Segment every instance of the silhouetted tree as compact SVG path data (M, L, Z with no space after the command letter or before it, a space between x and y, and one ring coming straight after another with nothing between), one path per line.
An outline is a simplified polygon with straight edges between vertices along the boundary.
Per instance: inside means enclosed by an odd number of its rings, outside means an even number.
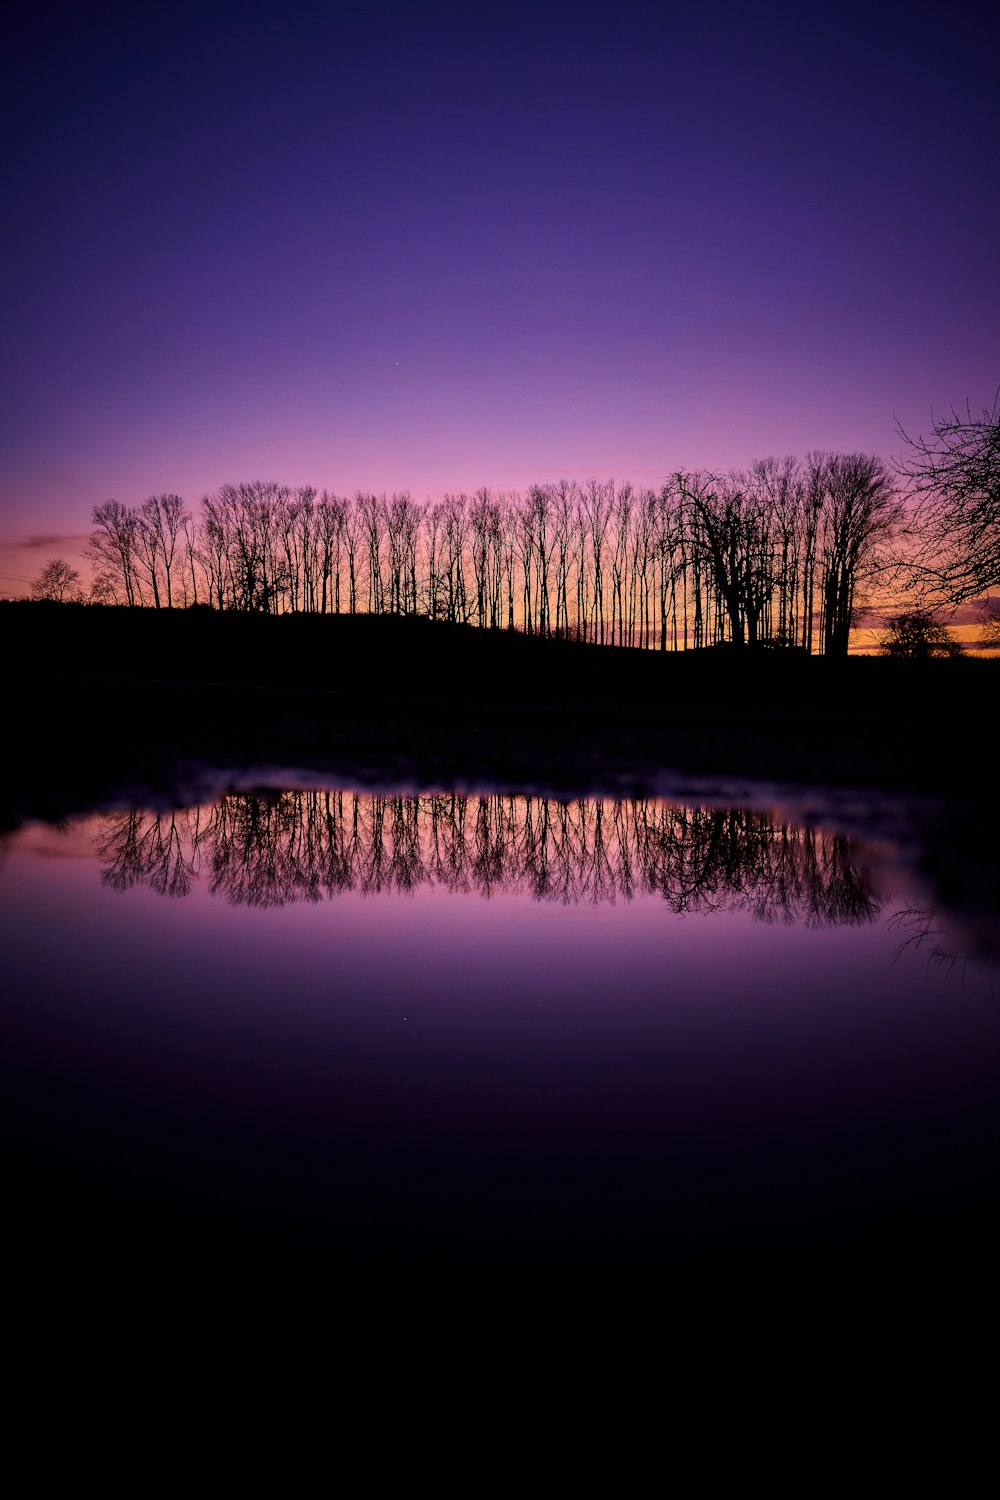
M382 503L387 532L388 610L395 614L415 614L418 606L417 572L419 536L423 510L407 492L394 493L390 501Z
M199 563L200 559L196 541L196 536L191 517L187 516L184 520L182 529L183 539L183 559L182 582L183 602L185 606L200 604L198 581Z
M769 587L763 622L763 636L784 645L793 645L798 638L800 616L805 610L798 591L806 570L801 547L805 488L798 461L792 457L771 458L755 461L746 473L745 483L754 500L756 510L767 522L767 545L770 561L767 576Z
M361 561L364 543L363 524L359 509L361 494L356 494L345 506L342 531L348 572L348 594L349 612L352 616L357 612L361 574Z
M892 657L925 660L933 657L954 658L962 656L962 648L943 624L939 622L930 610L909 610L888 617L885 630L878 641L882 654Z
M317 506L315 535L317 551L317 568L320 590L318 607L323 614L329 610L339 614L341 607L341 572L343 552L345 512L348 502L344 499L324 491Z
M466 579L466 561L469 533L468 498L465 494L446 494L441 505L440 528L440 545L438 555L438 576L442 597L442 611L445 619L466 624L471 616Z
M990 598L984 602L980 612L980 645L987 649L1000 649L1000 598Z
M92 516L93 528L90 534L87 552L97 571L116 596L121 595L125 604L131 607L142 602L136 572L136 548L138 521L137 512L112 499L93 508Z
M115 585L115 581L107 570L97 570L92 577L89 593L89 601L94 604L105 605L112 605L124 602L119 596Z
M823 648L826 655L847 656L850 632L863 587L871 580L896 532L903 508L896 494L888 470L880 458L867 454L829 455L825 467L825 496L819 526L819 562L822 570Z
M771 562L766 511L736 473L725 479L703 474L677 476L694 521L690 542L724 609L728 622L730 638L734 645L755 644L759 641L762 612L771 588Z
M136 519L134 552L135 562L144 582L148 582L154 605L172 607L174 563L179 541L184 530L187 514L183 500L177 494L164 494L147 498L139 508Z
M604 588L606 554L614 504L614 484L593 479L588 482L582 496L584 526L588 539L592 584L590 592L593 623L593 638L603 644L605 640L605 611Z
M365 547L368 570L368 608L370 613L381 614L385 608L385 588L382 565L386 516L385 498L370 494L359 494L356 498L355 505Z
M974 417L968 404L964 415L954 409L933 423L931 436L911 438L901 427L897 428L908 449L897 466L919 501L908 528L913 550L908 560L912 580L954 604L973 599L1000 585L1000 390L992 406Z
M216 494L202 499L203 526L209 538L209 571L220 606L244 612L277 613L287 592L289 580L287 560L282 554L278 514L291 492L275 483L258 481L239 485L224 484Z
M79 598L80 573L62 558L55 558L45 565L30 586L31 595L34 599L62 602L69 598Z

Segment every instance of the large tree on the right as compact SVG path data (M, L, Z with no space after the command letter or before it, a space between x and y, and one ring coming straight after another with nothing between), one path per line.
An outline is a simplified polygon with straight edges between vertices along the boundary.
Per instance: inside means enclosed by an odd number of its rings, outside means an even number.
M930 437L911 437L899 427L906 449L898 465L899 472L906 477L917 500L908 529L913 548L908 564L913 584L953 605L986 595L991 588L1000 588L1000 389L991 407L974 417L968 405L964 414L952 408L946 416L934 420Z

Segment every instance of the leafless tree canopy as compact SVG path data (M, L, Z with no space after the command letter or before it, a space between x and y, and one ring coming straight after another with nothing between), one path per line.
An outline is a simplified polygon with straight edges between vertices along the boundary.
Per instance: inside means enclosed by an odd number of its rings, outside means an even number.
M912 582L932 596L953 604L980 597L1000 585L1000 391L991 406L975 417L967 405L964 414L953 409L944 417L934 421L930 438L911 437L899 429L908 450L898 467L919 500L908 527L912 548L910 572Z
M434 502L362 492L349 497L263 482L228 484L203 498L195 518L176 495L152 496L135 509L112 500L94 509L89 552L95 568L95 594L129 605L163 607L201 603L236 611L405 614L603 643L672 649L721 643L790 645L844 655L855 610L883 566L901 511L889 475L879 458L812 452L805 461L768 459L727 475L679 472L655 489L595 480L532 486L526 493L449 494Z
M69 598L79 596L80 573L61 557L48 562L31 584L31 594L34 599L62 602Z

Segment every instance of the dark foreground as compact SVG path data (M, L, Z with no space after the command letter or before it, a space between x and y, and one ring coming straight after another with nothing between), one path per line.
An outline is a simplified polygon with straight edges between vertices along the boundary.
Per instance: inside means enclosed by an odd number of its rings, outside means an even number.
M543 906L454 896L387 901L367 891L301 901L241 906L205 893L171 901L72 857L56 831L27 829L9 838L3 906L7 1035L4 1086L16 1149L8 1183L20 1296L30 1318L62 1304L110 1312L229 1303L252 1319L274 1305L305 1326L324 1316L343 1332L532 1331L543 1324L665 1338L688 1323L700 1339L745 1318L769 1334L776 1320L856 1313L867 1327L893 1307L904 1320L980 1321L995 1268L997 1006L991 989L932 988L923 952L893 960L896 937L881 924L735 926L725 912L670 924L639 902ZM662 657L391 619L269 619L3 607L9 766L0 813L7 828L103 806L150 806L174 840L173 809L202 803L205 783L271 784L235 800L257 833L286 828L291 848L312 850L310 823L289 822L276 765L347 787L485 788L646 797L683 778L739 802L738 786L827 787L826 802L872 809L881 797L910 811L939 901L962 913L988 953L997 917L995 749L985 724L1000 672L993 662L902 663L709 653ZM242 874L272 848L226 838L200 868L219 885L222 852ZM725 868L741 867L727 834ZM35 863L16 850L41 840Z

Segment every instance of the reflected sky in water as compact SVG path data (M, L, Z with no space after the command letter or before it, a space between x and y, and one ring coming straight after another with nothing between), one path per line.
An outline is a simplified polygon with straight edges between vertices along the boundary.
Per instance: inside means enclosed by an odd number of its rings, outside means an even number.
M435 1305L462 1292L492 1310L530 1296L588 1296L606 1312L641 1295L678 1311L660 1270L684 1272L694 1299L820 1298L920 1282L961 1248L972 1267L994 1242L985 1232L1000 1125L1000 1004L987 967L965 959L888 848L757 812L641 801L558 802L526 797L380 796L317 788L232 793L211 805L165 812L126 810L85 818L61 830L33 825L7 837L0 881L8 1041L5 1080L21 1142L15 1190L31 1262L124 1278L141 1273L296 1296L306 1285L353 1317L414 1304L398 1280L405 1268Z

